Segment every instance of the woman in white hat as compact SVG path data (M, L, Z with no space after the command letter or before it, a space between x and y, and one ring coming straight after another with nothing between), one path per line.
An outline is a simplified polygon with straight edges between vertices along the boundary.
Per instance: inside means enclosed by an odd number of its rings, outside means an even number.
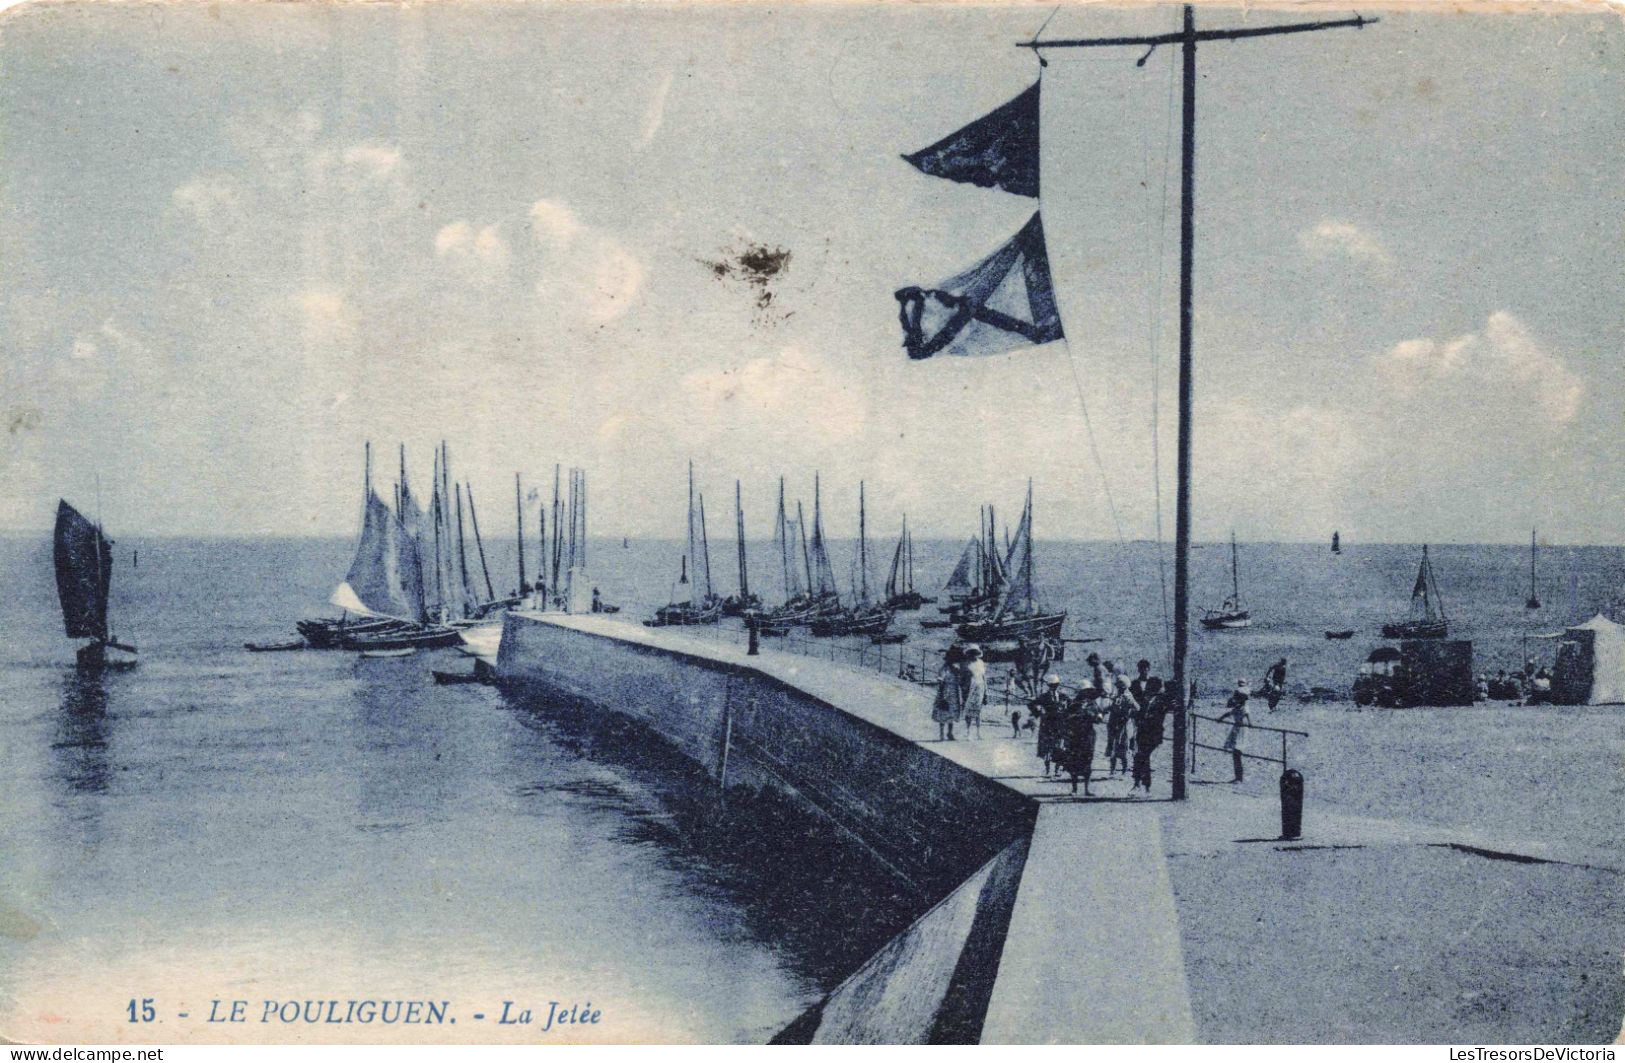
M970 739L973 728L978 739L980 735L981 711L987 699L987 666L979 646L973 644L966 647L964 653L964 699L963 706L966 738Z

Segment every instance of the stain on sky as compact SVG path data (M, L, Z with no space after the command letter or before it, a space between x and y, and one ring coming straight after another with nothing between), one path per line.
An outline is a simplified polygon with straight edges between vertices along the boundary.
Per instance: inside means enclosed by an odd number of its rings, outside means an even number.
M742 247L725 252L716 259L698 259L719 281L742 283L751 291L757 311L767 312L773 310L776 293L774 285L787 271L792 253L786 248L748 243Z

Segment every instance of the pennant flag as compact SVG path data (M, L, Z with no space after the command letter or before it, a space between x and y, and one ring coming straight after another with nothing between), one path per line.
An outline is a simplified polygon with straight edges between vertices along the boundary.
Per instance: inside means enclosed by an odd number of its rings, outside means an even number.
M998 187L1015 194L1037 198L1039 193L1039 82L1035 84L1009 102L934 144L903 158L924 173L954 181L986 187Z
M964 356L990 355L1061 339L1063 331L1055 301L1040 217L1037 211L1017 235L972 268L932 288L907 287L896 291L908 357L921 360L940 353Z

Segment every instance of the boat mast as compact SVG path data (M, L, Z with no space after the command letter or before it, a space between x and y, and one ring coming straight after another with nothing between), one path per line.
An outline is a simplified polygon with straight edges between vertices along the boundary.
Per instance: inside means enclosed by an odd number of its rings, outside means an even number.
M488 600L492 601L496 600L483 548L483 544L478 526L477 515L470 483L466 487L468 493L470 517L481 567L488 593Z
M687 548L685 556L688 566L694 569L695 582L690 582L690 601L697 601L694 594L695 586L699 575L698 570L696 548L696 516L693 461L688 462Z
M784 477L781 475L779 486L776 535L779 540L784 591L786 602L791 598L790 551L784 493Z
M736 478L736 532L739 590L741 606L745 603L749 597L745 534L742 506L741 483Z
M518 591L521 597L529 593L527 583L524 556L523 533L523 511L520 473L515 473L515 494L516 506L518 565L519 586Z
M797 504L798 518L797 524L801 547L807 590L810 596L816 597L812 580L812 572L806 532L806 528L802 503L799 499Z
M1037 614L1033 575L1033 558L1034 546L1032 524L1033 509L1032 480L1029 478L1026 505L1026 515L1024 521L1026 528L1026 542L1023 561L1023 579L1026 590L1027 615L1032 616Z
M456 488L457 549L458 562L462 584L466 591L470 584L468 575L462 505L462 484L458 484ZM472 513L472 496L470 492L470 509Z
M1540 602L1537 595L1536 584L1536 530L1532 528L1531 535L1530 568L1530 593L1525 605L1527 609L1540 609Z
M434 546L436 601L440 614L439 619L444 620L446 613L446 591L442 558L442 498L440 488L440 473L441 453L437 447L434 458L433 483L431 503L431 518L434 528Z
M711 574L708 540L706 528L704 500L702 491L699 495L699 525L705 586L705 600L709 601L714 595Z
M860 479L860 518L859 559L860 574L859 605L866 605L869 600L867 551L866 542L866 518L865 487L864 482Z
M1232 530L1232 576L1233 590L1232 599L1239 610L1241 601L1239 593L1239 558L1235 533Z
M553 528L551 567L551 585L556 596L560 579L560 559L562 535L562 516L560 494L560 465L556 463L552 498Z
M1187 742L1188 685L1186 676L1189 610L1188 580L1191 524L1191 442L1193 391L1192 328L1195 189L1196 49L1197 41L1218 41L1307 32L1344 27L1360 28L1379 19L1358 16L1348 19L1234 29L1196 30L1193 6L1185 4L1181 31L1151 36L1020 42L1018 46L1030 48L1042 59L1042 49L1132 46L1180 45L1182 53L1182 103L1179 400L1176 516L1173 686L1178 706L1173 714L1173 750L1172 797L1181 801L1187 794L1184 752ZM1138 60L1143 66L1151 51Z
M537 591L542 602L542 607L545 608L546 600L548 521L546 503L539 503L538 510L538 542L539 546Z

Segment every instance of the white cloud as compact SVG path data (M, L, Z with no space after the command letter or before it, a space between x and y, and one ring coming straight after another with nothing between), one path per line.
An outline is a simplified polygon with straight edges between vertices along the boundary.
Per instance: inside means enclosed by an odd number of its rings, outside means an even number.
M787 431L824 446L853 441L864 432L868 418L867 397L850 375L841 373L804 349L792 345L773 357L752 360L738 367L695 371L684 377L681 388L688 399L687 406L700 422L726 427L728 431L767 440Z
M348 147L343 151L342 160L348 166L374 181L383 181L395 174L401 161L401 150L396 146L372 142L365 142Z
M619 318L630 308L643 286L644 268L640 260L614 237L581 221L572 208L557 200L541 199L532 204L529 214L541 257L534 291L545 306L551 308L565 324L580 321L599 326Z
M1402 341L1376 357L1375 364L1386 380L1404 395L1430 395L1444 407L1465 404L1482 409L1486 397L1497 407L1510 395L1514 407L1534 403L1542 417L1559 424L1567 424L1577 416L1585 395L1580 377L1511 313L1498 311L1490 315L1481 330L1443 339L1421 338Z
M200 175L174 189L171 195L172 205L198 221L206 223L225 213L236 210L241 198L236 179L221 175Z
M1394 264L1394 257L1378 238L1351 222L1333 219L1324 219L1315 226L1299 233L1298 242L1304 250L1317 257L1341 256L1373 266L1388 267Z
M666 105L673 82L673 75L668 71L662 78L652 95L641 122L637 146L644 147L651 143L662 124Z
M434 250L436 257L453 265L475 279L490 281L507 274L512 254L497 224L486 225L478 229L466 221L448 223L438 230L434 239Z

